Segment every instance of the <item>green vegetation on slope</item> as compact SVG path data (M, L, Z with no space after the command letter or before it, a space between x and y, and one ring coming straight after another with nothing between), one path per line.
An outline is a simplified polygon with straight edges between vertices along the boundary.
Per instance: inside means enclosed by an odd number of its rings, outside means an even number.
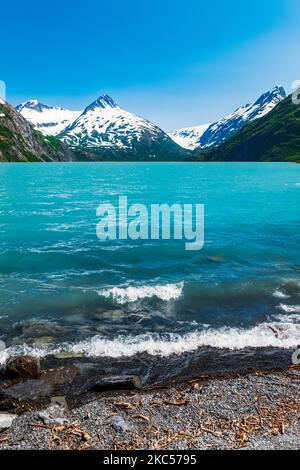
M72 155L69 149L65 147L63 143L54 137L46 137L34 129L32 125L12 107L5 103L0 103L0 161L9 162L28 162L51 161L68 161L72 160Z
M275 107L269 114L248 124L232 138L218 148L206 153L197 151L193 156L193 160L212 161L235 161L239 162L260 161L267 161L272 162L283 161L300 162L300 105L295 105L292 100L291 95Z
M184 159L189 153L174 143L164 142L154 143L150 146L146 147L142 144L138 145L136 144L134 148L125 148L121 149L110 147L106 149L103 147L95 148L97 147L87 147L81 146L75 147L71 147L73 153L77 161L120 161L143 162L172 162L172 161L176 162L184 161Z

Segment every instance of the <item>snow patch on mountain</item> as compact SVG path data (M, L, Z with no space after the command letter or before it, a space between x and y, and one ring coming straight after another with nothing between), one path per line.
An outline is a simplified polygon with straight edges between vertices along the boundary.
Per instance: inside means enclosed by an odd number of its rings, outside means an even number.
M197 126L179 129L170 133L169 132L169 136L179 145L184 148L189 150L193 150L199 146L198 142L201 137L211 124L205 124Z
M33 124L36 129L40 131L45 135L50 135L55 136L62 132L64 128L68 126L72 122L83 112L81 111L74 111L58 107L52 107L39 102L38 100L29 100L17 106L16 109L26 119Z

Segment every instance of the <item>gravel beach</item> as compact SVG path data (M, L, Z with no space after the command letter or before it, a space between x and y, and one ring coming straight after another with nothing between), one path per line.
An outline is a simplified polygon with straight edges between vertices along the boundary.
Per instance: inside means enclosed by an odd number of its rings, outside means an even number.
M269 372L263 371L254 371L248 374L227 375L222 377L203 376L166 387L154 387L143 390L121 391L96 393L90 394L88 402L70 409L64 397L53 398L51 404L41 410L36 410L13 416L12 425L0 433L0 449L41 449L88 450L92 449L117 450L136 450L140 449L153 450L220 449L300 449L300 395L299 391L300 371L298 366L291 366L285 370Z

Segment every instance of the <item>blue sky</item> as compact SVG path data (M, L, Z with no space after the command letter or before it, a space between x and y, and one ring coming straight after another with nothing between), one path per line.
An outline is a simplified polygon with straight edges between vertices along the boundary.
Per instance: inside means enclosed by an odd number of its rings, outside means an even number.
M277 84L283 84L290 92L292 80L300 79L299 61L300 37L300 2L296 0L124 0L105 1L101 0L26 0L13 0L1 4L1 46L0 79L6 81L8 101L15 104L30 98L37 98L46 103L80 109L104 92L111 94L122 107L146 117L167 130L210 122L233 110L240 105L253 100L261 93Z

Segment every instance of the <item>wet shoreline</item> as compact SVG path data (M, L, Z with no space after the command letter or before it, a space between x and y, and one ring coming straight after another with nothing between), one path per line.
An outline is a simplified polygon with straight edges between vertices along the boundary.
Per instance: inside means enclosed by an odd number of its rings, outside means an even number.
M109 392L119 388L147 390L158 386L173 386L198 377L218 378L224 376L240 376L259 371L271 372L285 370L291 365L293 350L273 348L249 348L235 351L206 347L202 347L195 351L166 357L158 356L152 356L146 353L141 353L131 357L108 358L110 357L94 358L71 356L50 356L40 360L40 374L27 377L10 377L4 367L0 374L0 410L17 410L18 414L29 409L37 409L51 403L52 398L58 396L63 397L70 407L78 406L89 401L98 392Z

